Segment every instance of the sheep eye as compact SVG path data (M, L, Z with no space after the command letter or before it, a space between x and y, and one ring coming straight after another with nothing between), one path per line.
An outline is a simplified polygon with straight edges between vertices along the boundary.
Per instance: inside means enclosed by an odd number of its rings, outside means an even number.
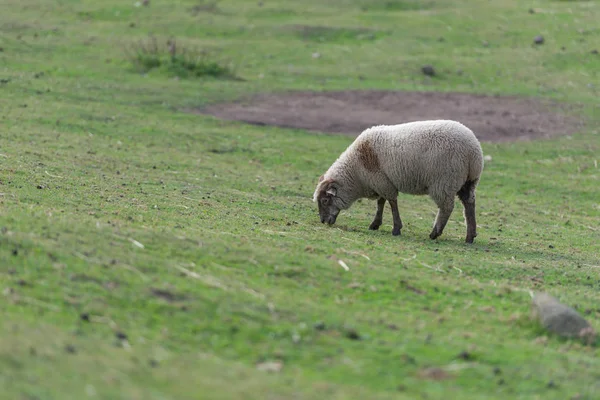
M321 203L324 205L327 205L329 202L329 198L327 197L325 197L321 199Z

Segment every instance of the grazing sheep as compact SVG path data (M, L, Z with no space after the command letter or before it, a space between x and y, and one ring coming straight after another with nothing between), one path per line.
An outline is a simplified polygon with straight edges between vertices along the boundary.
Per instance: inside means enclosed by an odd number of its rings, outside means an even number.
M376 230L381 226L384 206L387 199L391 207L393 219L392 235L400 235L402 224L397 205L398 192L416 195L429 195L439 208L430 238L435 239L441 235L454 208L454 196L458 196L463 205L467 228L466 242L471 244L476 236L475 192L483 167L483 156L480 144L471 130L458 122L447 120L416 121L398 125L380 125L364 130L319 179L313 199L317 202L322 223L334 224L341 209L347 209L359 198L377 199L377 211L369 229Z

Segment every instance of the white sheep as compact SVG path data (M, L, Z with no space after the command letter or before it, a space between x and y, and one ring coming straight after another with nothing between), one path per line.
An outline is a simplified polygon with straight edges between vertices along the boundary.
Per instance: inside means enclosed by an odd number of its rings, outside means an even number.
M362 132L319 179L313 198L318 204L321 223L334 224L341 209L347 209L359 198L377 199L377 212L369 229L376 230L381 226L384 206L387 199L391 207L393 219L392 235L400 235L402 224L397 205L398 192L416 195L429 195L439 208L430 238L435 239L441 235L454 208L454 196L458 196L462 203L467 227L466 242L471 244L476 236L475 193L483 168L483 153L479 142L471 130L459 122L448 120L432 120L393 125L374 126Z

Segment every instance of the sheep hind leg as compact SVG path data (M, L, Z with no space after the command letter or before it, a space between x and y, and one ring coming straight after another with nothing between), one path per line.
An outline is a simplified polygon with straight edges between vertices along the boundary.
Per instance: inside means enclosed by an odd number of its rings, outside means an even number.
M439 208L433 228L430 234L430 239L435 239L441 235L446 225L453 210L454 206L454 197L447 197L442 199L434 199Z
M388 200L392 210L393 220L393 226L392 235L397 236L401 235L401 230L403 225L401 220L396 199L392 200Z
M383 214L385 202L386 200L382 197L380 197L377 201L377 211L373 221L372 222L369 227L370 230L378 230L382 223Z
M464 215L467 227L466 243L473 243L474 239L477 235L476 228L475 203L475 182L471 181L467 181L463 186L458 192L457 195L461 201L464 207Z

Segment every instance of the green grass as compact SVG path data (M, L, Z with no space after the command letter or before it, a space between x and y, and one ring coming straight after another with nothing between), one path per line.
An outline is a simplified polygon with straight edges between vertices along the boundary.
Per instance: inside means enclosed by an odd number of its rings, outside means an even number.
M598 390L598 350L546 335L529 318L529 289L547 290L582 311L597 329L600 195L598 108L600 57L590 52L600 47L600 3L592 1L453 1L437 2L338 0L326 1L221 1L209 7L193 8L211 2L150 2L150 7L135 7L133 2L3 0L0 21L0 269L3 293L0 350L0 398L13 399L233 399L340 399L429 398L594 399ZM352 139L221 121L182 110L261 91L362 89L366 88L451 91L543 97L582 105L588 128L560 138L526 143L482 144L492 161L487 163L478 193L479 236L473 246L465 245L460 204L439 241L427 239L436 209L430 199L400 196L400 209L405 226L401 237L392 237L388 208L380 232L367 231L376 207L365 200L340 216L334 229L320 224L311 196L317 179ZM231 61L241 81L209 78L177 80L157 69L140 74L133 71L124 48L151 35L173 38ZM423 379L420 372L429 367L445 368L450 378L439 381ZM284 363L281 372L263 372L255 365L276 359ZM434 80L421 75L419 67L431 63L440 73ZM542 47L531 44L538 33L547 39ZM307 37L299 34L298 27L314 27ZM345 271L336 261L343 260L351 270Z

